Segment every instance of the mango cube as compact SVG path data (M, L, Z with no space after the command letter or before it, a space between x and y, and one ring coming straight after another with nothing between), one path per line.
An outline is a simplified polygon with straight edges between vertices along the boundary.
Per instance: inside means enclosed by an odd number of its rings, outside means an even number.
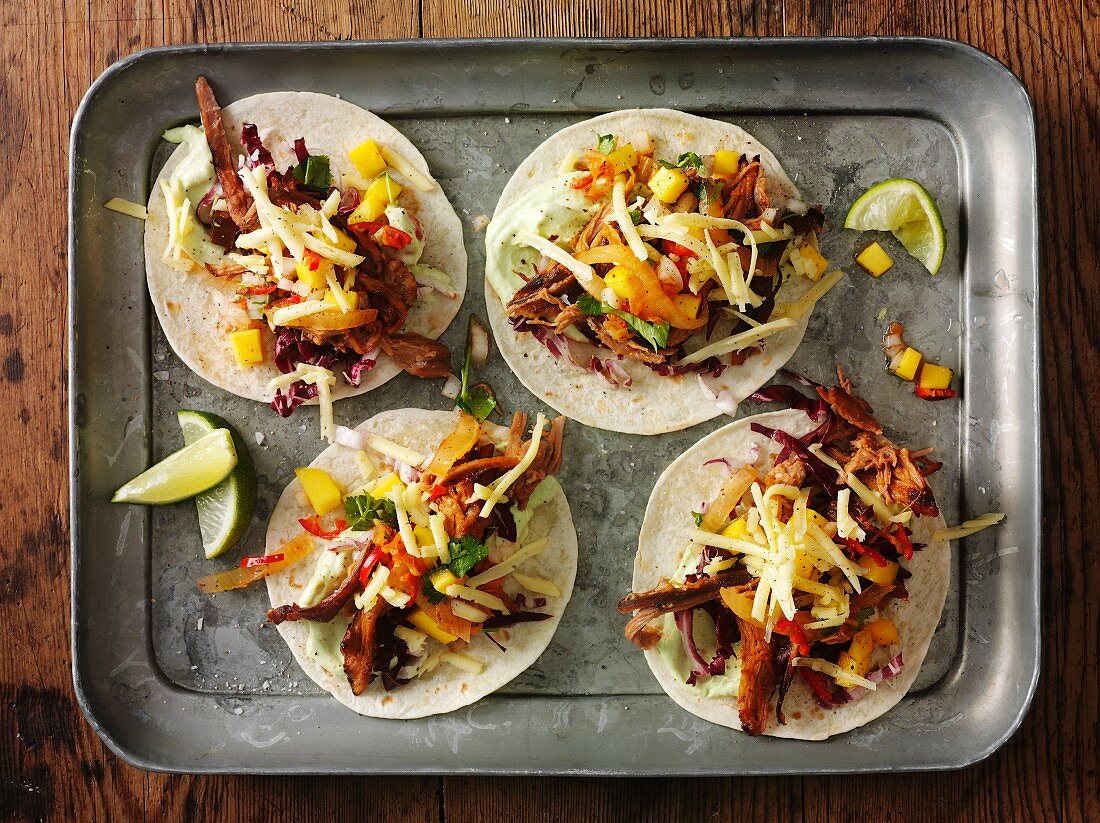
M622 300L627 302L639 299L643 291L642 285L629 269L623 266L616 265L604 276L605 284Z
M365 197L368 199L375 199L384 200L388 203L394 202L402 191L403 187L395 181L387 174L382 174L374 180L368 188Z
M896 369L894 369L894 374L902 379L909 381L913 380L923 359L922 353L911 347L907 347Z
M384 213L386 208L389 204L388 199L384 198L365 196L357 207L348 217L348 226L354 226L359 223L370 222L376 222Z
M712 167L712 173L717 176L724 177L733 177L738 173L741 155L737 152L728 150L720 150L715 152Z
M931 363L925 362L920 372L919 383L919 387L927 389L949 389L953 375L953 371L946 367Z
M457 638L457 636L444 631L435 620L420 607L416 607L408 616L408 621L415 627L424 633L445 644L453 643Z
M653 173L648 183L649 187L660 201L667 204L675 202L688 187L689 182L685 173L680 168L668 168L663 166L658 168Z
M824 258L816 247L809 243L803 243L798 249L800 256L807 265L807 269L806 273L810 280L817 281L828 267L828 261Z
M230 340L238 366L247 367L261 363L264 359L260 329L251 328L230 333Z
M362 177L369 179L385 170L387 164L380 150L375 141L368 139L348 153L348 157L356 167Z
M307 255L307 260L299 261L296 265L296 271L298 280L305 283L314 289L324 289L327 284L327 276L335 271L332 261L325 258L317 258ZM310 268L310 260L316 263L316 268Z
M613 164L616 173L624 173L633 167L637 162L638 156L631 143L628 143L615 149L607 157L607 161Z
M892 585L895 583L899 565L897 562L888 561L885 567L879 565L872 560L864 560L863 565L868 569L862 576L874 582L883 585Z
M391 473L378 480L370 491L370 495L376 499L388 498L394 488L402 488L403 485L399 477L396 473Z
M338 240L331 245L343 251L351 253L355 252L357 245L357 241L345 233L337 229L336 232Z
M458 583L459 579L449 568L441 567L430 574L432 585L436 590L441 593L449 586Z
M343 494L331 477L324 470L311 467L295 468L295 473L314 511L319 515L324 515L340 506L343 501Z
M429 528L422 526L415 526L413 529L414 536L419 547L420 546L429 546L435 543L433 534Z
M856 263L874 277L879 277L895 264L886 252L878 243L874 242L860 253L856 258Z
M699 296L690 294L677 294L671 299L677 308L690 318L693 319L697 318L702 299Z
M723 536L742 540L751 541L751 537L748 532L746 522L744 517L739 517L727 525L720 533Z
M880 619L867 625L865 630L869 632L876 645L883 645L900 644L900 637L896 625L893 621L886 619Z

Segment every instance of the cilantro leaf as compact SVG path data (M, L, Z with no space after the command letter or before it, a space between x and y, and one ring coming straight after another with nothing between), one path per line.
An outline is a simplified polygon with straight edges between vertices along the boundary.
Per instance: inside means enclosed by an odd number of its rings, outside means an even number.
M616 310L612 312L622 318L631 329L653 346L655 351L666 346L670 329L669 322L656 323L645 321L630 313Z
M488 556L488 548L470 535L460 538L453 538L449 541L450 561L448 566L453 574L457 577L465 577L480 562Z
M640 209L635 209L631 211L630 210L629 214L632 224L637 225L641 223L642 219L642 213Z
M695 168L701 172L703 168L703 163L699 156L693 152L686 152L678 156L677 165L680 169L685 169L691 166Z
M616 137L612 134L598 136L597 148L600 153L607 155L614 151L616 144Z
M704 516L702 512L692 511L691 513L696 526L697 527L701 527Z
M868 607L861 610L856 616L857 624L857 630L862 629L864 624L870 617L874 615L875 611L873 608Z
M379 520L394 528L398 528L395 505L392 501L384 499L377 499L368 494L348 496L345 501L345 509L348 519L348 526L349 530L364 531L372 528L375 520Z
M332 179L329 157L324 155L309 155L304 162L297 164L293 169L294 179L308 189L320 191L327 191L332 185Z
M604 305L596 298L591 295L586 293L581 295L576 302L581 311L587 315L594 316L598 316L604 314Z

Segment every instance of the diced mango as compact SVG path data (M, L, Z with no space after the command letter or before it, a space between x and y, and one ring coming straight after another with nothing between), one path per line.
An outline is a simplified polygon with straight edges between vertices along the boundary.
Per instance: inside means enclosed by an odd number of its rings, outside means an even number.
M264 359L260 329L250 328L229 333L230 340L238 365L245 367L261 363Z
M723 536L742 540L751 541L751 537L748 532L746 522L744 517L738 517L726 526L720 533Z
M395 181L387 174L382 174L371 183L365 195L365 199L371 199L384 200L387 204L395 201L402 191L403 187Z
M458 577L447 567L440 567L434 571L429 575L433 586L438 592L442 593L448 586L456 584L460 582Z
M867 625L864 629L869 632L874 641L875 645L883 645L900 644L900 637L896 625L893 621L886 619L880 619Z
M796 561L795 572L797 576L810 580L816 580L820 575L813 561L813 557L809 554L801 551L796 551Z
M413 529L414 537L419 547L422 546L435 545L434 537L430 529L424 526L415 526Z
M350 226L366 222L377 222L389 204L388 198L380 197L365 196L349 216L347 221Z
M403 487L403 484L396 473L392 472L378 480L370 491L370 495L376 499L388 498L392 489Z
M607 157L607 161L613 164L616 173L622 173L627 171L633 167L637 162L638 156L631 143L627 143L612 151Z
M879 277L895 264L886 252L877 242L873 242L856 257L856 263L874 277Z
M911 347L907 347L897 367L894 371L895 375L907 381L912 381L916 375L918 369L923 359L922 353Z
M807 274L810 280L817 281L828 267L828 262L821 254L815 246L809 243L803 243L798 250L801 257L809 266Z
M737 152L728 150L720 150L715 152L712 167L712 173L717 176L724 177L733 177L738 173L741 155Z
M821 527L826 526L830 521L825 517L816 511L810 508L807 508L807 516L809 521L816 524Z
M307 260L300 261L296 265L297 279L315 289L325 289L327 284L327 276L335 271L333 262L325 258L317 258L307 255ZM316 268L310 268L310 260L316 262Z
M336 232L338 240L331 244L341 250L347 252L355 252L357 245L356 240L345 233L337 229Z
M888 561L886 566L880 566L872 560L868 559L863 559L862 564L867 570L863 576L875 583L886 585L892 585L895 583L899 566L896 562Z
M324 515L340 506L343 501L343 495L340 489L328 473L321 469L309 467L295 469L295 473L314 511L319 515Z
M625 266L616 265L604 276L605 283L622 301L635 302L640 300L644 293L644 288L636 276Z
M919 379L919 387L927 389L949 389L953 375L953 371L949 368L935 364L926 361L921 369Z
M331 303L338 308L344 313L355 311L358 307L359 293L354 291L346 291L341 288L339 294L336 294L330 283L324 297L325 301ZM341 284L336 283L337 287Z
M648 183L649 187L662 203L674 203L687 188L689 183L687 176L681 169L661 166L654 171Z
M692 319L696 319L701 303L701 299L698 295L684 294L678 294L671 299L678 309Z
M349 158L356 167L362 177L369 179L385 170L387 164L374 140L368 139L348 153Z
M409 614L407 619L413 626L442 643L447 644L454 642L457 638L457 636L444 631L433 618L418 606Z
M895 624L889 620L881 619L868 624L855 635L848 650L840 655L837 664L840 668L862 677L866 676L870 667L872 652L876 646L896 644L900 643L900 638Z

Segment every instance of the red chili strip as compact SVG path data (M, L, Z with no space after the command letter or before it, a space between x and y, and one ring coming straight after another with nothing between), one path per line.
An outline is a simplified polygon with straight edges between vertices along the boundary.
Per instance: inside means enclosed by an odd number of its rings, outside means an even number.
M788 636L800 656L808 656L810 652L810 646L809 641L802 627L797 623L784 617L776 622L774 629L780 633Z
M335 520L335 527L331 530L325 530L322 525L320 516L314 515L308 518L303 518L298 521L304 530L314 536L326 539L333 539L346 529L347 525L346 520L341 519Z
M275 291L277 287L275 284L267 284L265 285L256 285L243 288L239 290L239 293L249 295L259 296L269 294Z
M364 587L366 587L370 578L372 571L379 561L382 553L380 548L375 548L365 560L360 569L359 576L360 584Z
M876 550L862 544L852 538L841 538L842 542L850 549L857 554L869 557L878 566L883 567L887 567L887 560Z
M916 386L915 391L916 395L924 399L932 401L957 397L956 391L952 389L928 388Z
M446 495L447 491L446 487L442 485L434 485L429 493L429 501L433 502Z

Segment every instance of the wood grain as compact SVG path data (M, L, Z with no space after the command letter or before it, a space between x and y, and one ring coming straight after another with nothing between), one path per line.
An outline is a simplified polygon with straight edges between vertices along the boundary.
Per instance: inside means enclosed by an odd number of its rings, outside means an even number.
M0 194L0 236L21 238L18 249L9 242L0 269L0 421L9 436L0 452L0 514L6 539L0 542L0 795L0 810L19 820L266 820L385 819L389 821L647 820L1099 820L1100 588L1100 408L1096 378L1100 371L1100 183L1098 121L1100 76L1100 6L1096 0L984 3L962 0L729 2L685 0L589 3L492 0L477 4L454 0L280 0L93 0L80 4L52 1L0 7L0 148L11 172ZM1044 283L1044 534L1045 667L1033 709L1016 737L987 761L960 773L931 775L738 780L320 779L172 777L134 771L111 755L81 718L72 696L67 614L68 536L65 425L65 174L70 117L88 85L110 62L142 48L165 43L429 36L761 36L911 34L955 37L992 53L1023 79L1035 102L1039 132Z

